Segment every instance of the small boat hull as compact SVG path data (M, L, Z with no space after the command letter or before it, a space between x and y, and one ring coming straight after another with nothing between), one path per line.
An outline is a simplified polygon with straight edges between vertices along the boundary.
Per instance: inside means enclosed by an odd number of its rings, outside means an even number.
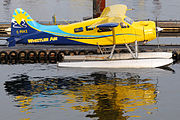
M173 63L173 59L132 59L128 60L119 60L103 61L93 61L71 62L59 62L58 65L59 67L80 68L155 68L165 66L167 66Z

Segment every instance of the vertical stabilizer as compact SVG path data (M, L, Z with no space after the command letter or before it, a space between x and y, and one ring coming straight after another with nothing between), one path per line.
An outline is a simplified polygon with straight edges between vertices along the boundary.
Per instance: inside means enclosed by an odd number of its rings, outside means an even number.
M23 39L23 35L24 36L37 32L36 27L37 29L40 25L40 24L33 20L28 13L21 8L19 8L15 9L15 10L12 17L11 26L11 36L12 37L8 38L9 46L15 46L16 42L21 40Z

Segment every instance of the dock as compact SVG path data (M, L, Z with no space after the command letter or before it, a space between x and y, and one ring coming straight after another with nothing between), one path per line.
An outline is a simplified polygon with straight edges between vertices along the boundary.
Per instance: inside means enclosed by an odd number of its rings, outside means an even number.
M162 37L176 37L180 36L180 21L158 21L157 24L157 26L162 28L164 29L160 32L159 36Z
M11 25L6 23L4 24L0 24L0 37L10 37L10 31L7 30L10 29L11 27Z
M17 45L16 47L12 47L10 48L6 46L0 46L0 64L24 64L29 63L27 64L40 63L55 63L65 61L69 61L73 60L78 57L78 60L88 60L85 58L91 57L91 55L95 55L107 57L109 55L104 54L103 56L102 54L98 48L97 46L54 46L47 45L45 46L36 45ZM180 58L180 45L160 45L158 48L157 45L140 45L139 48L139 52L173 52L173 56L174 60L179 60ZM118 54L124 53L128 53L127 47L119 45L115 50L115 53Z

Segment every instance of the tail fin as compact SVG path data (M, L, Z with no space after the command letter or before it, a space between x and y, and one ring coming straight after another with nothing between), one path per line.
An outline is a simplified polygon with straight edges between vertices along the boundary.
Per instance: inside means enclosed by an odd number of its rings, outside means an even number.
M40 24L34 21L27 12L20 8L18 8L14 11L11 23L11 36L17 36L24 35L26 33L32 33L37 31L33 28L31 27L35 27L35 28L39 26ZM28 31L25 31L26 30Z
M16 8L18 9L14 9L16 10L14 11L11 23L11 36L12 37L8 38L9 46L14 46L17 41L17 40L21 40L21 37L28 34L31 34L38 31L34 28L36 28L40 26L40 24L34 21L27 12L20 8Z

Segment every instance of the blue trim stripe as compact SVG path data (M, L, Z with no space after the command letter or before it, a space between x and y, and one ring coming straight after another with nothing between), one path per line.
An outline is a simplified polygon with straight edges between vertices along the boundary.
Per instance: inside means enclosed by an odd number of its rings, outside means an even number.
M15 12L12 14L16 16L17 15Z
M20 14L20 10L17 10L18 14Z
M109 37L113 35L81 35L68 33L61 30L57 25L49 26L41 25L38 23L34 21L27 21L27 22L31 28L32 27L33 27L39 30L40 31L42 31L53 35L67 37L67 38L82 39L82 38L85 39L96 39L98 38ZM115 34L118 35L137 35L135 34Z
M26 18L29 19L33 19L30 17Z
M40 25L40 24L34 21L28 21L26 22L30 25L29 26L39 30L40 31L41 31L51 34L59 36L72 37L82 37L80 38L93 37L91 38L96 37L103 37L100 35L95 35L97 36L93 35L83 35L73 34L65 32L60 29L59 28L57 25L51 26Z
M87 37L82 39L96 39L101 38L110 37L114 35L108 35L106 36L94 37L90 37L89 38ZM135 34L116 34L116 36L123 35L137 35ZM65 37L68 38L77 39L81 39L83 38L71 37Z

